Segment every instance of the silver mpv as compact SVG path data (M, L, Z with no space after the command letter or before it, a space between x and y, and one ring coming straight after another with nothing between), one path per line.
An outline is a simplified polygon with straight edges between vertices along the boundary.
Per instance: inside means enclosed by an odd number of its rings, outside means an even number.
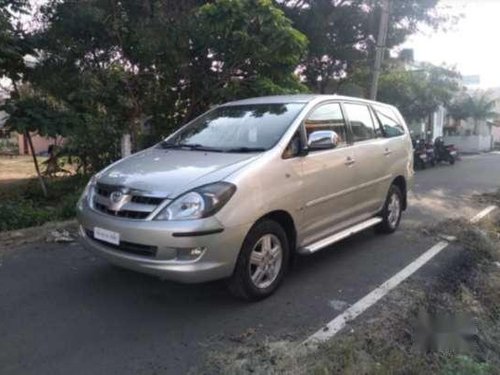
M281 282L292 259L297 253L310 254L364 229L374 227L378 232L391 233L398 227L413 177L412 147L409 132L399 111L390 105L349 97L313 95L294 95L255 98L233 102L216 107L187 124L157 145L116 162L94 176L79 201L77 209L81 235L88 248L116 265L180 282L192 283L227 278L230 291L247 299L261 299L273 293Z

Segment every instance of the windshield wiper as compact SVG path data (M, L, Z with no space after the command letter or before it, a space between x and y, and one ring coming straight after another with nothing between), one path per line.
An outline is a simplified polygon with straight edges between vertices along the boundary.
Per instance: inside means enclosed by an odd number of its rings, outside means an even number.
M262 152L266 151L266 148L258 147L234 147L236 148L231 148L223 150L226 152L243 153L259 152Z
M224 150L216 148L207 147L200 144L187 144L181 143L175 144L177 143L162 142L161 144L162 148L174 148L172 149L186 148L192 150L206 151L219 152L223 152Z

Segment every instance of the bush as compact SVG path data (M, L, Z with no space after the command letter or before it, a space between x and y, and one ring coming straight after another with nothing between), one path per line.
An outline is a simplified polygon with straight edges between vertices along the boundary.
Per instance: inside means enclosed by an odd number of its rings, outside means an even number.
M33 226L41 225L49 221L72 219L76 213L75 209L77 201L88 179L86 176L77 175L74 176L46 181L49 195L45 198L39 187L37 179L30 181L26 186L15 191L5 191L0 194L0 231L13 230Z

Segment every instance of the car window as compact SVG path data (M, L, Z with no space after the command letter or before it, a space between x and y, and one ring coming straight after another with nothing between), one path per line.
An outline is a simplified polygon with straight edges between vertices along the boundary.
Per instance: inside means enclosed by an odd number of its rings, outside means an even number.
M339 146L345 145L347 142L347 138L346 123L339 103L327 103L315 108L308 116L304 122L307 138L313 131L326 130L331 130L336 132L339 138Z
M395 137L403 135L405 132L404 128L398 119L398 117L391 108L377 105L374 105L373 107L377 117L381 124L385 137Z
M302 147L301 135L300 131L297 131L292 138L289 143L282 155L283 159L287 159L292 158L298 155Z
M229 152L262 151L270 149L278 142L294 120L304 107L304 103L285 103L283 104L258 104L222 106L210 111L198 118L164 141L161 147L182 147L203 150L215 150Z
M372 116L368 107L363 104L359 104L347 103L343 106L345 106L346 113L350 123L354 142L366 140L376 138L377 136L375 125Z

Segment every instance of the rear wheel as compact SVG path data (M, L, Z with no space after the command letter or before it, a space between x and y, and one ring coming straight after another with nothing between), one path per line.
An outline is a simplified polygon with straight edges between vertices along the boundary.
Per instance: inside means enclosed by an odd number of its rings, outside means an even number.
M389 190L384 206L380 214L381 219L382 217L382 222L378 224L375 228L377 232L382 233L393 233L398 227L401 219L403 208L403 196L401 191L399 187L395 185L392 185Z
M287 268L289 257L289 246L286 234L282 227L274 221L270 220L262 220L254 225L247 235L243 244L233 275L228 282L229 289L234 296L248 300L259 300L267 297L273 293L278 287L284 277Z
M453 155L449 155L448 158L450 165L453 165L455 162L455 157L454 159Z

